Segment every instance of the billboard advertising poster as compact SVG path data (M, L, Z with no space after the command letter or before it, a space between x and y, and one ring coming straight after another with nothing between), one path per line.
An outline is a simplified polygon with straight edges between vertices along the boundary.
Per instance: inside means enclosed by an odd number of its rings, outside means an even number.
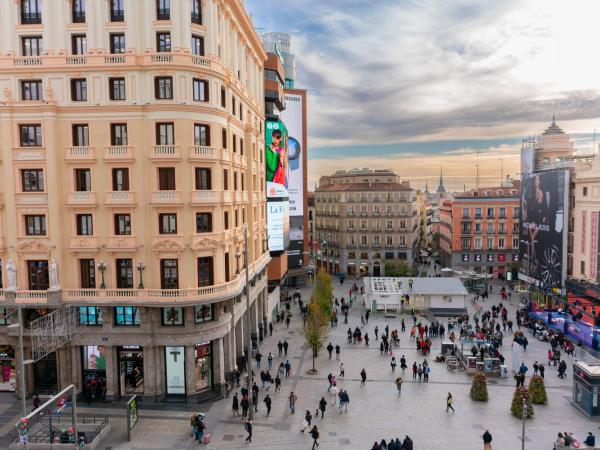
M533 173L523 177L521 187L521 206L519 258L521 262L519 272L519 278L537 286L543 288L561 287L566 276L568 201L569 171L565 170L555 170L546 172Z
M281 117L288 131L288 189L290 206L289 211L290 217L303 216L304 212L304 176L303 153L305 151L303 139L305 127L303 114L304 104L304 96L298 94L286 92L285 96L286 104L285 110L281 112Z
M303 267L303 250L304 252L303 244L303 240L295 240L290 238L289 246L288 251L288 268L294 268ZM291 222L293 218L290 218L290 222Z
M185 365L184 346L174 346L172 347L165 347L166 373L166 390L167 394L173 394L180 395L185 394Z
M288 131L284 124L280 121L267 121L265 125L266 133L265 139L266 141L265 157L266 163L266 178L267 198L288 197Z
M534 156L534 147L529 147L527 148L521 148L521 179L526 178L533 172Z
M267 202L268 241L269 248L270 252L277 252L286 250L288 244L289 228L289 201L286 199L276 201L272 200Z

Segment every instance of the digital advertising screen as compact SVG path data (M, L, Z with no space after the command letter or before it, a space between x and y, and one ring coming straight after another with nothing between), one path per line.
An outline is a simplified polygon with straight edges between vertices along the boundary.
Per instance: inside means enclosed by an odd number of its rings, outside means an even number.
M287 149L288 161L288 183L287 187L289 196L290 208L289 212L291 217L303 217L304 211L304 173L303 154L305 151L303 139L305 128L303 112L304 104L304 96L299 94L285 93L286 107L281 114L282 121L284 122L288 132L288 145Z
M265 128L265 142L266 180L267 198L271 198L288 197L289 166L288 159L288 132L286 126L280 121L266 121Z
M277 252L287 250L289 239L289 201L285 199L283 200L271 200L267 202L268 243L270 252Z

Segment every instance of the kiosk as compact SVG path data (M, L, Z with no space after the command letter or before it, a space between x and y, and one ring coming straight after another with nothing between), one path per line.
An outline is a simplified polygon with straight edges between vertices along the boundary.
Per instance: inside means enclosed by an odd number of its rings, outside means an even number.
M600 363L588 363L579 361L573 364L573 397L572 402L574 406L590 418L600 418L600 407L598 401L598 396L600 389Z

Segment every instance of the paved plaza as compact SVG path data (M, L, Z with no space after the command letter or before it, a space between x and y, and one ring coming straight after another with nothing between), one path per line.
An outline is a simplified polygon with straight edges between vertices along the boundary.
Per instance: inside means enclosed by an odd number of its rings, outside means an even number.
M520 449L521 421L510 414L510 405L514 390L513 378L488 378L489 401L485 403L471 401L469 397L471 377L464 373L449 373L444 364L433 362L440 349L440 339L434 339L433 351L428 360L432 369L429 383L414 383L408 370L405 374L401 397L397 396L390 365L390 357L381 356L373 331L376 324L382 331L388 323L391 329L400 328L400 320L372 316L364 330L370 334L371 346L346 344L346 328L359 325L363 306L355 303L351 311L348 325L344 326L342 318L337 328L329 328L326 343L341 344L342 350L341 359L346 367L346 378L338 378L338 388L348 389L350 396L350 408L347 414L340 415L335 407L329 407L324 418L313 419L320 429L320 448L370 449L374 441L408 434L413 440L416 449L458 448L465 449L483 449L481 436L486 428L493 434L493 449ZM282 392L274 395L271 416L267 418L261 390L259 410L255 417L253 443L245 444L243 422L231 414L231 399L225 399L197 409L207 414L207 427L213 438L209 448L220 449L250 448L273 449L308 449L312 444L312 438L299 432L305 409L315 411L322 396L326 396L328 372L338 375L339 361L328 359L327 351L323 349L317 360L318 375L307 375L312 363L310 351L304 346L299 315L295 305L294 316L289 330L282 324L275 324L273 336L265 339L261 345L264 368L269 350L275 355L274 368L285 359L277 357L277 340L287 339L290 344L288 358L292 365L292 377L283 380ZM191 405L179 408L167 406L142 410L132 443L126 443L124 408L82 408L82 414L111 415L112 431L109 438L98 448L116 450L155 450L195 448L199 446L191 439L189 421ZM526 449L550 449L558 431L573 431L580 439L589 431L598 431L598 424L587 420L570 403L572 383L570 363L568 375L564 380L557 378L555 367L546 367L546 385L549 401L547 406L535 406L535 417L526 422ZM404 353L410 370L413 361L422 362L424 357L418 356L408 331L400 335L401 345L394 353L398 360ZM534 360L546 362L547 345L529 336L526 360L531 372ZM290 415L286 398L292 390L298 395L295 415ZM456 413L445 413L445 400L449 390L454 395ZM335 295L341 298L352 284L347 280L343 287L334 279ZM510 368L510 337L506 337L502 349ZM366 387L360 388L360 370L366 368L368 379ZM490 306L499 300L494 293L484 304ZM509 318L514 320L515 300L509 307ZM11 424L7 423L0 429L0 435L9 430ZM304 288L303 297L308 300L310 289ZM494 284L495 293L500 285Z

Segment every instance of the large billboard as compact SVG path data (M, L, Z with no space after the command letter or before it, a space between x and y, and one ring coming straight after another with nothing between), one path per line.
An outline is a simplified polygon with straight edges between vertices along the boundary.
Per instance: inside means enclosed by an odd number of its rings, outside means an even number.
M290 217L303 216L304 212L304 173L303 154L306 150L304 146L303 138L304 134L303 99L303 95L286 93L285 97L286 103L286 109L281 113L281 117L288 131L288 188L290 208Z
M541 288L562 287L566 276L567 263L568 213L568 198L569 172L565 170L555 170L551 171L523 174L521 186L521 206L519 258L521 262L519 272L519 278Z
M271 200L267 201L268 244L270 252L277 252L286 250L288 246L289 226L289 203L287 199L281 200Z
M286 126L280 121L266 121L265 127L266 131L265 139L266 143L265 155L266 165L266 178L267 198L275 198L288 197L288 179L289 175L288 160L288 132Z

